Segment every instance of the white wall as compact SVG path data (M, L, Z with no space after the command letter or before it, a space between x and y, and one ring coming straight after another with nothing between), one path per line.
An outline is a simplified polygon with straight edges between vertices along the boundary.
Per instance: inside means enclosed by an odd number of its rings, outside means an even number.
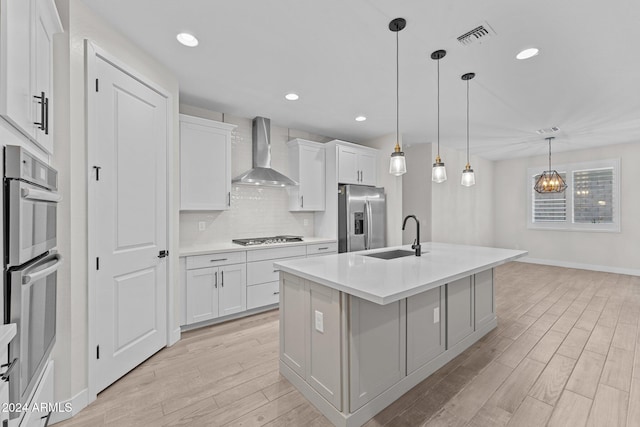
M432 183L432 241L439 242L486 246L494 246L494 205L493 201L494 187L494 162L471 155L471 165L474 170L477 184L469 188L461 185L461 175L466 163L466 152L447 148L440 146L440 155L446 166L448 180L440 184ZM433 161L435 158L437 147L433 144L431 159L428 165L430 174Z
M113 29L89 10L81 0L56 0L66 33L64 42L54 44L54 87L56 94L56 124L54 165L63 172L60 184L64 200L61 213L67 217L59 218L58 235L66 262L59 276L58 295L62 297L58 305L58 337L54 352L54 359L56 364L55 399L61 401L71 398L87 388L88 333L87 326L87 177L85 113L85 68L84 39L88 39L167 91L173 98L174 133L172 137L173 174L168 190L176 195L179 181L178 170L178 82L171 72ZM168 220L173 227L170 263L174 273L169 279L169 284L174 290L175 305L174 316L176 329L179 322L178 261L178 212L177 197L174 201Z
M287 189L279 188L233 185L232 189L230 209L226 211L180 212L180 247L186 247L214 242L229 242L234 238L256 237L287 234L314 237L314 212L290 212L288 208L289 198ZM224 121L238 126L232 135L232 166L231 170L232 178L244 172L252 167L252 119L225 115ZM285 128L271 122L271 141L272 167L285 175L289 176L289 163L287 141L296 138L301 138L312 141L325 142L333 139L297 130ZM219 121L223 120L222 114L197 107L181 104L180 113ZM206 230L200 232L197 224L203 220L206 224Z
M640 158L640 143L630 143L599 148L553 154L552 163L561 164L615 158L621 159L620 179L621 187L621 229L619 233L536 230L527 228L526 202L528 181L526 176L527 168L533 167L542 170L547 168L548 156L542 156L504 160L495 163L495 246L528 250L530 258L568 263L581 267L605 270L610 269L634 270L627 273L640 274L640 260L637 256L640 252L640 198L637 184L640 180L640 170L637 163Z
M402 245L402 184L403 186L402 177L397 177L389 173L389 162L390 156L393 151L396 141L395 133L371 140L361 144L370 147L375 148L380 150L378 154L377 179L377 187L384 187L387 198L387 239L386 246L397 246Z
M407 173L402 176L402 217L412 214L418 218L421 226L420 231L421 242L426 242L431 241L431 204L432 200L431 191L431 167L433 161L431 143L406 145L402 148L406 155ZM416 236L415 225L415 221L409 220L405 229L402 233L403 237L402 244L412 244Z

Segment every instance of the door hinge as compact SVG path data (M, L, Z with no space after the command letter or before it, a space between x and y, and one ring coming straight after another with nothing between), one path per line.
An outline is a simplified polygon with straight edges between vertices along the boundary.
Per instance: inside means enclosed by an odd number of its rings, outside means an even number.
M99 92L99 80L100 79L96 78L95 83L95 91L98 92Z
M96 257L96 270L99 270L100 268L100 262L99 257Z
M100 179L100 173L101 167L99 166L93 166L94 170L95 168L96 174L96 181L99 181Z
M99 359L100 359L100 351L99 344L96 348L96 358Z

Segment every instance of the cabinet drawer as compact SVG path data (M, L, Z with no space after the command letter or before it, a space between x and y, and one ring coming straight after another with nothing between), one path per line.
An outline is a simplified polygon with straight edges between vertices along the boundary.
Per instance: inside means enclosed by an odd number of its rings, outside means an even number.
M290 257L292 258L277 259L261 261L251 262L247 263L247 285L254 285L262 283L277 281L279 280L279 274L273 264L274 262L279 261L293 259L302 257Z
M190 256L186 258L186 270L193 269L219 266L246 262L246 251L234 251L236 252L215 253L204 255Z
M286 258L304 256L306 255L306 245L297 245L295 246L290 246L274 248L251 250L247 252L247 262L267 260L273 260L281 258Z
M338 253L338 246L337 242L331 242L329 243L323 243L307 245L307 256L321 255L329 253Z
M279 301L279 281L276 281L247 287L247 309L251 309L278 303Z

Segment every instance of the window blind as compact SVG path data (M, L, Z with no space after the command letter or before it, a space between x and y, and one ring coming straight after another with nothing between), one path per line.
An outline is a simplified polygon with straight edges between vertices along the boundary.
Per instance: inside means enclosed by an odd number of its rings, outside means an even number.
M560 193L541 193L533 192L533 222L539 223L560 222L565 222L567 218L567 209L566 190ZM540 176L540 175L534 176L532 187ZM566 180L566 173L560 173L561 177Z
M574 223L600 223L611 224L614 220L613 204L614 174L613 168L601 168L603 169L579 170L573 172L573 217Z

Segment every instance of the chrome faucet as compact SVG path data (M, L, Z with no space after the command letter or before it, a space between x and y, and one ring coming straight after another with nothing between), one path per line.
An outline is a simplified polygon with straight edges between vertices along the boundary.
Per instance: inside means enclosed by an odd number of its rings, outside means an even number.
M405 217L403 221L402 230L405 230L406 223L409 218L413 218L415 220L416 224L416 238L413 245L410 247L415 250L415 256L421 256L420 233L420 225L419 221L416 217L415 215L409 215Z

